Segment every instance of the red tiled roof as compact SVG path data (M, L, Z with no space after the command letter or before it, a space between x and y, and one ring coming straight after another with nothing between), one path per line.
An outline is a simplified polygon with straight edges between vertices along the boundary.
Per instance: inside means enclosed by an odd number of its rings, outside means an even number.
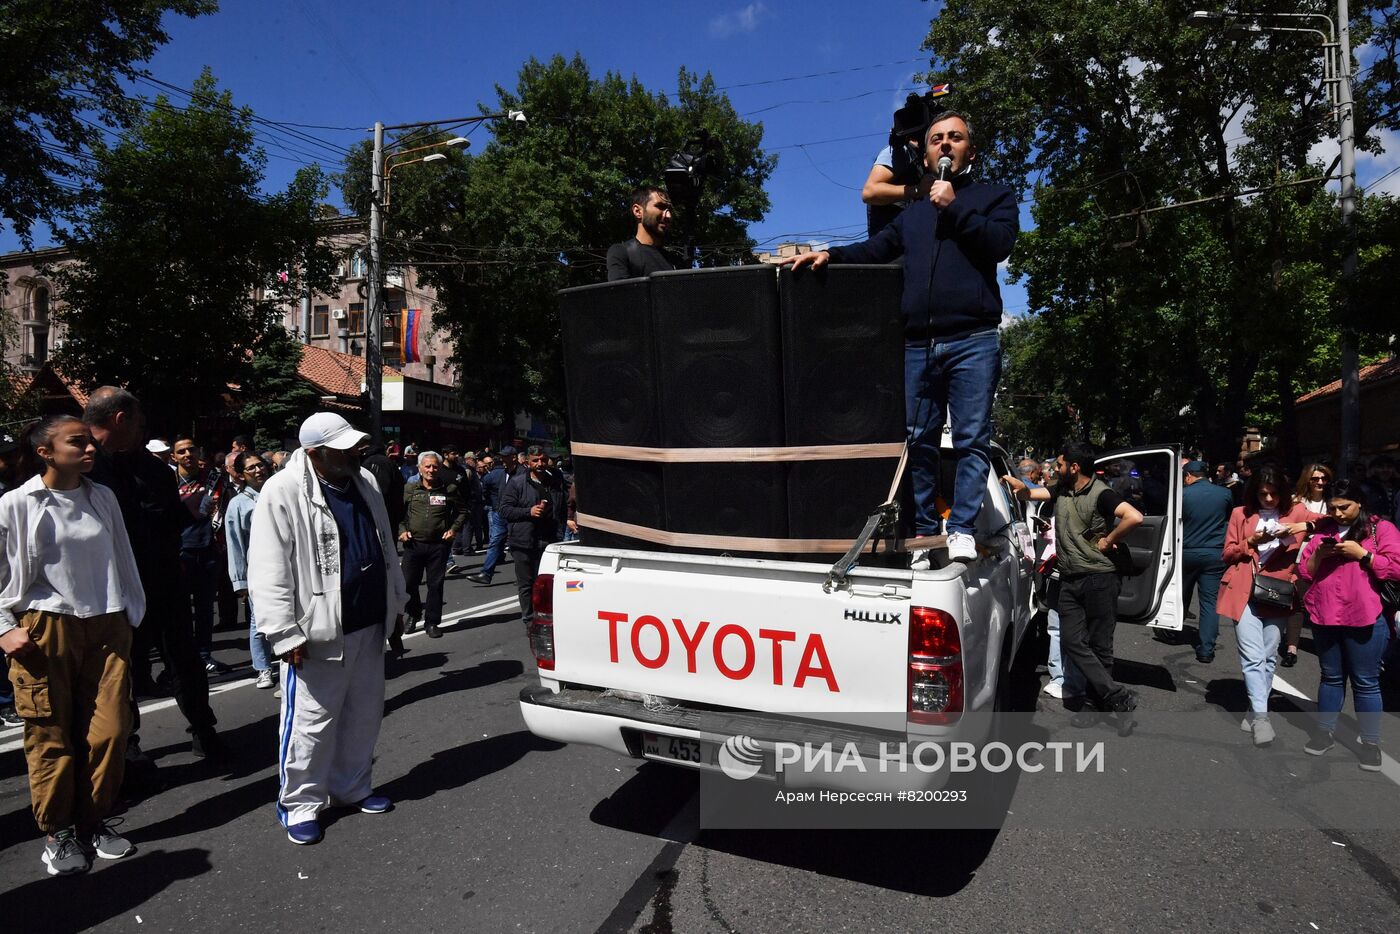
M305 344L298 370L299 374L325 394L343 397L358 397L361 393L361 386L365 381L366 363L365 358ZM396 371L385 365L382 372L386 376L397 376Z
M1361 384L1381 382L1390 379L1400 377L1400 356L1367 366L1360 369L1360 380ZM1339 393L1341 388L1341 380L1338 379L1298 397L1295 404L1312 401Z

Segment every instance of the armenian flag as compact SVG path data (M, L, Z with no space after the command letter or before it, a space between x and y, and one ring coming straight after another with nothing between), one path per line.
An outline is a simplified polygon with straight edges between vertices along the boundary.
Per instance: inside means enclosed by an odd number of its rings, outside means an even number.
M950 91L950 85L947 83L943 83L932 87L928 92L928 97L933 98L947 95Z
M418 348L422 316L421 308L405 308L402 313L402 327L401 356L403 364L421 362L421 357Z

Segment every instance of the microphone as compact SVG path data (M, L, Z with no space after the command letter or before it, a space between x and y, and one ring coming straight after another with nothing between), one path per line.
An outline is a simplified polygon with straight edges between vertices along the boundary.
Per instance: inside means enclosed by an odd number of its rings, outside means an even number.
M940 181L947 181L947 174L951 169L953 162L950 156L944 155L938 161L937 166L938 176Z

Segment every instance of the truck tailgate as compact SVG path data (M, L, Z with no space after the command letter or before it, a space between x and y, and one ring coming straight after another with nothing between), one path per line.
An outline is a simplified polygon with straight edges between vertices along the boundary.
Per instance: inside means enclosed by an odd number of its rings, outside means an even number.
M553 572L555 668L551 677L565 683L621 690L699 704L768 712L800 711L809 716L861 722L860 714L903 712L907 704L908 625L912 593L911 572L877 569L853 571L850 590L829 594L822 590L826 566L730 558L609 551L564 545L546 559L541 572Z

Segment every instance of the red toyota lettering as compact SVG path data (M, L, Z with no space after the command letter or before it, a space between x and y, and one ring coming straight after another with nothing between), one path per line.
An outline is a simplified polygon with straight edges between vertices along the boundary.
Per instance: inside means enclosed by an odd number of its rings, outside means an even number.
M619 662L617 627L618 623L627 621L629 616L625 613L621 613L605 611L598 611L599 619L609 622L609 636L610 660L614 663Z
M693 634L687 632L681 619L673 618L673 623L677 632L678 637L686 651L688 672L697 673L697 652L700 641L711 623L701 620Z
M661 668L666 662L669 655L669 637L662 623L657 617L648 615L640 617L634 622L631 635L631 644L634 655L639 663L648 668L653 669ZM655 627L660 640L660 645L658 653L654 658L649 658L643 654L640 642L643 627Z
M733 680L744 680L752 673L755 662L754 644L748 632L738 625L728 624L717 630L713 645L713 655L716 666L720 673ZM744 661L738 669L729 668L723 656L723 644L726 637L734 634L740 638L744 652Z
M782 686L782 642L795 641L796 633L792 631L786 631L762 629L758 632L760 638L770 640L772 644L772 671L773 685Z
M808 676L825 680L830 691L837 694L839 690L822 641L818 634L811 634L806 642L793 687L802 688ZM814 658L820 661L818 665L811 664Z

